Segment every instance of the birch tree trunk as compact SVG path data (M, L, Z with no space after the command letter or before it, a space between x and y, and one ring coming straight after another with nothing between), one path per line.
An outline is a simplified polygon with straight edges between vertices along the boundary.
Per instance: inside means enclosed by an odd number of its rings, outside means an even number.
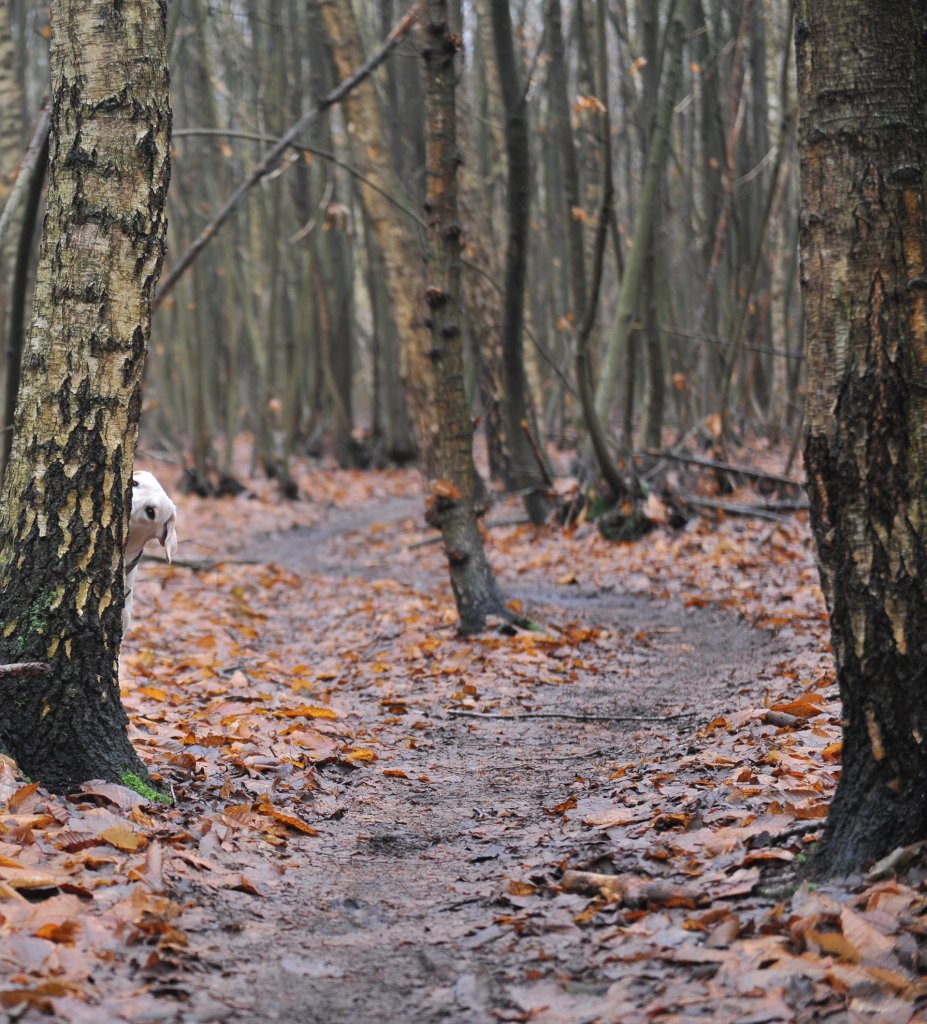
M927 620L927 170L927 63L924 59L925 7L921 0L797 0L795 33L800 103L802 281L808 365L805 461L816 553L829 612L834 653L844 712L843 768L826 827L819 865L826 874L853 871L897 846L927 837L927 664L924 654Z
M12 452L0 500L0 656L4 662L46 661L52 669L48 679L5 683L0 713L0 741L24 771L50 788L63 789L92 778L117 780L147 775L126 736L127 718L120 702L117 673L123 599L123 551L131 505L131 474L141 403L141 381L150 327L150 301L164 256L164 204L169 178L170 113L165 48L166 3L159 0L57 0L52 5L52 111L48 197L30 336L24 357Z

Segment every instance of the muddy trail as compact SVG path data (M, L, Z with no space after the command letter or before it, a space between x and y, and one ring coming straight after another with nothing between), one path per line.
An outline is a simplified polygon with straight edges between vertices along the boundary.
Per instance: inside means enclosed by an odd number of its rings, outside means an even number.
M503 589L552 635L540 671L535 653L519 662L503 685L444 627L442 645L453 650L452 672L370 674L331 679L329 696L357 735L375 737L375 763L320 759L314 792L305 798L317 835L295 838L278 857L283 875L263 895L196 887L179 922L189 944L167 988L182 999L179 1020L346 1024L514 1021L597 1022L663 1019L654 1009L672 988L698 977L705 965L663 963L621 952L580 920L589 898L558 890L556 882L563 865L612 871L635 870L646 854L643 843L632 843L625 857L607 830L591 829L581 820L603 802L616 768L673 752L691 756L711 744L702 727L716 717L761 704L770 678L789 653L787 640L751 627L731 613L627 594L607 580L588 585L553 580L542 568L499 575ZM407 637L401 614L384 620L382 607L416 609L446 593L441 551L422 530L419 499L395 497L359 508L329 509L323 524L252 536L237 556L260 565L283 564L294 579L285 607L269 615L261 631L264 654L271 659L282 644L336 650L339 632L356 662L376 663L411 643L427 649L428 637ZM594 639L592 658L555 639L580 633ZM346 606L339 622L312 613L341 599ZM710 995L681 1018L695 1020L717 1009ZM491 655L507 638L490 636L479 641ZM754 914L775 901L752 896ZM540 713L551 717L498 718Z

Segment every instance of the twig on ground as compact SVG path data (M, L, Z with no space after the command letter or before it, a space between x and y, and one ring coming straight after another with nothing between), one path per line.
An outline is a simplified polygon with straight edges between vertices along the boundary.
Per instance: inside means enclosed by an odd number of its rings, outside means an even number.
M564 712L523 712L511 713L479 712L452 708L447 710L448 715L454 717L468 717L480 719L510 720L527 719L559 719L581 721L655 722L662 722L694 717L699 713L694 711L662 716L635 716L604 714L579 714Z
M824 823L823 818L818 820L802 822L788 829L773 835L767 833L757 838L763 840L752 844L757 847L766 847L780 845L794 838L800 837L824 829Z
M0 665L0 678L9 677L14 678L18 677L41 676L46 676L50 675L52 671L51 666L45 663L39 663L32 662L28 663L16 663Z

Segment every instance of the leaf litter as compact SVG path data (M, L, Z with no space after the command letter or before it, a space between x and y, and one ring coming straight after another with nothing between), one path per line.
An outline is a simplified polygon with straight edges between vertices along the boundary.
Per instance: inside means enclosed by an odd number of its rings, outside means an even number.
M920 844L875 867L869 876L816 887L801 880L839 771L840 708L826 647L826 623L803 521L762 527L747 519L696 520L680 531L663 526L633 545L606 543L586 521L569 530L508 525L487 532L488 551L506 592L542 625L539 631L459 639L440 549L423 523L421 482L413 472L358 473L304 468L298 480L309 500L283 504L268 485L218 503L180 497L188 566L142 563L137 620L123 647L121 678L134 744L174 803L151 803L127 787L95 781L66 798L51 796L0 760L0 1006L18 1020L210 1020L648 1022L923 1021L927 868ZM662 715L665 722L631 723L606 718ZM525 721L517 715L559 712L565 717Z

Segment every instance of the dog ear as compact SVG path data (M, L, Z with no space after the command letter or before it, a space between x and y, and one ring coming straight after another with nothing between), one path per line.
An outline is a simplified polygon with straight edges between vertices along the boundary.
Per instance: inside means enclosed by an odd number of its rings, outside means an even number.
M176 514L171 516L164 525L163 532L158 538L165 550L166 556L169 563L171 562L176 551L177 546L177 542L175 526L176 522Z

